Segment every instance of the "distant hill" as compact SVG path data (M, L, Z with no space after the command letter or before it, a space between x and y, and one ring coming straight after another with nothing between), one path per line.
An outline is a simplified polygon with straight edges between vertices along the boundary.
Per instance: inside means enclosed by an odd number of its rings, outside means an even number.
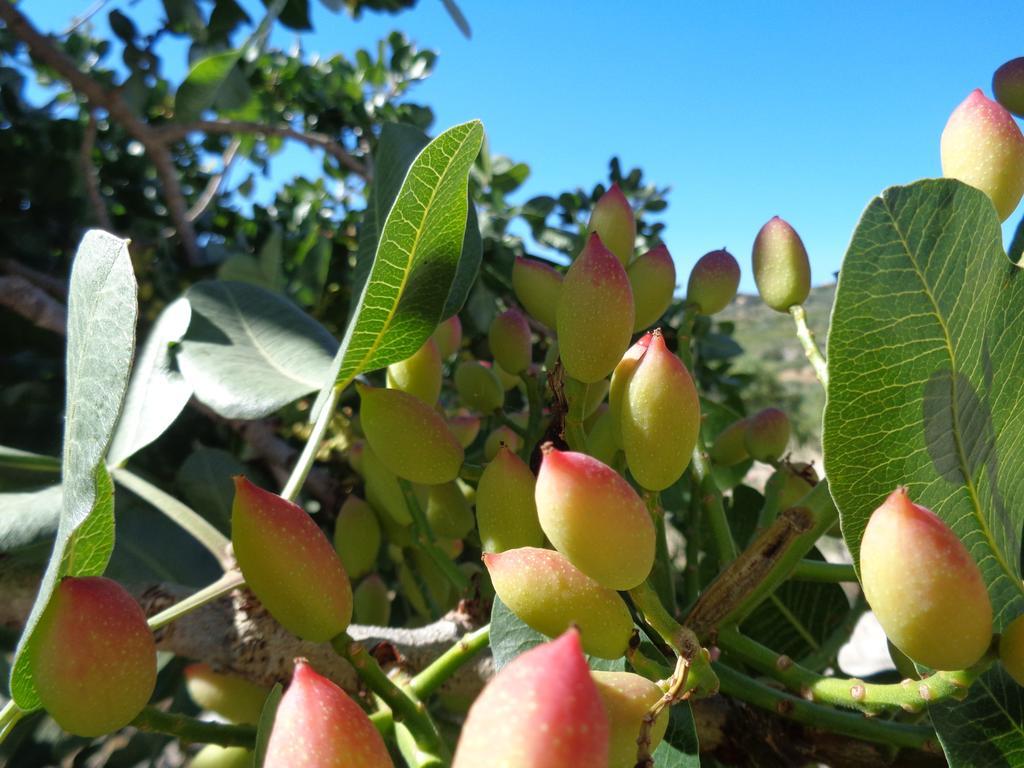
M772 310L756 295L740 294L728 308L718 315L717 320L735 322L734 337L746 352L737 362L735 370L756 375L751 404L754 409L771 405L784 408L793 421L797 440L816 453L820 453L820 423L824 394L795 334L793 319L787 314ZM835 284L813 288L804 305L810 326L816 335L818 343L824 354L829 320L835 292Z

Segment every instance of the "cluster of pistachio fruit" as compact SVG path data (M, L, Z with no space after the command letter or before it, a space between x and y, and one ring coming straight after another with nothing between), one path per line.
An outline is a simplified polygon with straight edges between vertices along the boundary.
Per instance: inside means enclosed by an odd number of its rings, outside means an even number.
M635 627L621 594L646 580L654 563L657 542L647 500L680 480L698 443L701 409L682 338L678 355L659 328L632 338L657 322L669 308L675 287L675 263L662 245L635 256L636 222L625 196L613 186L595 205L585 246L565 272L539 260L517 259L511 278L518 304L497 315L487 335L493 360L473 360L464 354L458 318L444 322L416 354L388 368L385 388L360 383L359 440L351 445L348 458L363 480L366 501L350 495L337 517L333 544L303 508L237 477L231 542L247 586L285 629L306 640L322 643L342 636L351 622L388 624L392 594L376 569L384 540L406 599L423 616L457 597L433 560L422 555L418 509L438 549L453 560L469 545L480 549L485 570L470 561L457 567L485 582L524 623L552 639L517 657L492 680L470 708L454 757L455 766L632 765L639 735L652 750L666 730L665 713L645 728L644 717L665 693L657 683L630 672L591 672L583 653L612 660L624 655ZM954 531L900 488L871 517L861 543L860 573L866 596L892 643L917 663L939 670L967 668L979 661L992 645L992 607L978 566ZM123 587L108 579L94 576L63 578L31 639L32 676L41 702L63 728L82 737L107 733L130 723L151 697L156 679L155 640L138 605ZM277 710L264 766L392 765L389 750L363 708L301 658ZM985 191L1004 221L1024 196L1024 138L1010 114L1024 115L1024 59L1016 59L996 72L994 102L976 90L954 111L941 138L943 172ZM752 249L753 274L765 304L783 313L804 302L810 289L810 266L802 240L788 223L775 216L760 229ZM708 451L713 461L727 467L749 459L778 464L791 433L785 413L768 408L722 429ZM236 722L255 722L267 690L196 664L187 673L189 691L200 705ZM719 249L699 258L690 274L685 302L691 311L710 316L728 306L737 291L741 269L730 253ZM559 374L565 409L503 416L507 392L538 373ZM1018 617L1001 636L998 649L1007 672L1024 684L1024 619ZM784 465L779 469L787 505L796 503L816 481L811 467ZM222 766L251 759L243 750L207 747L193 765ZM569 451L539 440L555 417L563 418ZM474 486L460 478L469 448L487 461ZM457 410L439 406L446 366L452 371ZM547 345L543 363L535 362L535 336ZM536 446L540 452L536 476L529 465ZM499 422L485 437L482 424Z

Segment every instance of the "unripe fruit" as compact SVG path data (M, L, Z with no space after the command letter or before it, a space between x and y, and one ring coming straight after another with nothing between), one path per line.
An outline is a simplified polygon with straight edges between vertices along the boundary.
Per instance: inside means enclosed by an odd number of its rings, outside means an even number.
M628 346L634 325L634 304L628 277L621 263L602 243L598 235L591 235L585 247L569 269L564 279L557 314L557 329L562 364L570 376L584 383L593 383L609 376Z
M680 359L667 349L661 332L656 330L646 352L628 383L621 415L623 447L630 472L643 488L656 491L664 490L676 482L689 464L700 426L700 402L692 377Z
M526 463L507 447L498 450L494 458L485 468L478 483L476 501L476 513L482 551L493 553L523 547L540 547L544 541L544 535L539 522L534 495L536 480Z
M472 510L457 482L450 482L440 485L430 486L428 490L428 501L425 514L431 528L438 536L454 539L461 539L473 528L474 518Z
M1024 614L1016 618L1006 627L1001 636L999 646L999 657L1004 668L1011 677L1020 685L1024 686Z
M663 692L655 683L637 674L626 672L592 671L592 675L608 715L610 730L609 768L632 768L636 765L638 748L637 741L644 719L649 709L662 698ZM651 726L648 752L652 753L660 743L667 728L670 708L665 707Z
M735 297L740 279L740 268L736 259L725 249L708 252L696 262L689 276L686 301L698 307L702 315L713 315L724 309Z
M427 590L426 595L440 614L442 614L454 605L457 598L453 585L432 559L420 547L411 551L410 564L421 583Z
M455 369L454 382L461 402L468 407L488 415L504 405L504 387L497 375L493 370L478 361L464 361Z
M1019 117L1024 117L1024 56L1009 61L998 68L993 76L992 89L996 100L1009 111Z
M375 626L385 626L389 625L391 608L389 592L386 585L378 574L370 574L359 583L354 591L354 620L360 624Z
M446 360L460 350L462 342L462 326L460 320L457 315L449 318L441 323L433 333L432 338L436 345L439 354L442 360Z
M874 511L865 529L860 551L860 573L866 599L887 636L902 651L918 663L938 670L956 670L969 667L978 661L990 645L992 633L992 606L979 568L957 535L930 510L912 503L905 488L898 488Z
M512 271L513 290L519 302L530 316L549 328L556 329L556 313L559 302L563 279L563 275L551 266L538 260L516 257Z
M386 467L397 475L413 482L431 485L449 482L457 477L464 458L463 448L449 430L442 416L413 396L401 391L374 388L356 384L361 400L361 422L368 442L377 456Z
M303 659L297 659L291 683L280 700L267 746L264 768L335 768L342 766L357 768L390 768L394 765L382 738L364 711L335 684L319 674Z
M579 632L570 630L557 639L530 649L512 661L491 680L471 707L457 745L452 768L480 768L485 765L506 768L564 768L571 766L602 768L608 764L608 719L580 647Z
M782 411L776 408L767 408L748 418L745 436L745 446L750 456L756 460L768 463L776 461L785 451L789 441L791 430L790 422L787 415Z
M386 377L388 387L413 395L432 407L437 401L440 394L442 381L442 361L434 339L429 339L420 349L409 358L388 366Z
M818 481L818 474L812 465L801 462L790 463L784 462L769 480L769 484L775 482L779 510L784 510L792 507L800 501L812 490Z
M352 595L349 579L335 550L322 531L301 507L254 485L242 476L236 476L232 516L232 541L236 559L249 588L284 628L305 640L324 642L345 631L351 619Z
M608 395L608 400L611 423L612 436L617 446L622 447L622 434L621 429L623 404L626 398L626 389L629 381L647 350L653 335L648 333L639 339L627 350L614 369L611 379Z
M485 442L484 449L484 456L487 461L492 461L503 446L507 447L514 452L518 452L522 445L522 438L508 426L503 425L498 427L489 434Z
M535 495L541 526L549 540L573 565L605 587L617 590L630 590L646 579L653 565L655 549L654 526L642 500L628 483L612 469L586 454L560 451L547 445L537 480Z
M213 712L231 722L254 724L258 722L266 697L271 689L255 684L240 676L215 672L207 663L195 663L187 666L184 671L186 689L190 697L200 708Z
M195 756L189 764L189 768L250 768L253 764L253 752L241 747L224 747L214 744L209 744L201 749Z
M391 521L400 526L409 526L412 522L412 517L397 476L386 467L368 443L363 450L363 458L365 489L367 500L378 513L383 513ZM426 487L419 485L413 485L414 494L421 508L425 508L428 496ZM389 541L394 539L389 532ZM382 524L386 525L387 521L382 519Z
M635 309L634 332L647 328L658 320L670 306L676 283L676 269L670 254L665 245L659 245L638 257L628 268L627 272L633 296Z
M957 179L980 190L990 197L1001 221L1005 221L1012 213L1024 195L1024 137L1009 111L998 103L987 98L979 89L975 89L952 113L941 136L940 149L944 177Z
M432 619L431 611L423 590L409 563L400 561L396 571L399 591L416 614L423 619Z
M466 413L462 413L451 416L448 420L448 427L464 449L469 447L475 440L479 434L481 423L480 418Z
M79 736L94 737L123 728L144 708L154 690L157 671L155 642L141 607L119 583L102 577L68 577L59 582L31 637L29 651L30 670L41 704L65 731Z
M532 344L530 327L524 315L517 309L511 308L496 317L490 327L488 337L490 348L496 362L505 371L511 374L518 374L526 370L532 361Z
M341 506L335 524L333 539L334 546L349 577L355 579L369 572L375 566L381 542L381 527L376 515L368 503L354 495L349 495Z
M761 228L754 242L752 259L755 281L761 297L767 306L781 312L787 312L791 306L803 304L810 292L810 267L807 252L799 235L788 223L776 215Z
M728 467L736 465L750 458L746 445L746 436L748 425L748 421L745 417L730 424L720 432L709 449L709 456L717 464Z
M597 234L605 245L619 260L623 266L628 266L633 256L636 237L636 219L628 200L617 184L614 184L599 198L592 211L588 226L588 232Z
M608 659L616 659L624 654L633 631L633 623L628 609L620 596L613 590L602 586L575 567L565 556L554 550L524 547L497 553L486 553L482 556L497 595L518 618L535 630L552 638L574 625L580 629L584 651L588 654Z

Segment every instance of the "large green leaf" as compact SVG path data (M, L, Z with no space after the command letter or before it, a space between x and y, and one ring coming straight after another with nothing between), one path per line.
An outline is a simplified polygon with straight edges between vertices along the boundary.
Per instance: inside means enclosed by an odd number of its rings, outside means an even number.
M241 50L232 50L211 55L195 63L175 94L174 115L178 122L189 122L201 118L204 112L216 106L223 110L235 109L245 105L251 95L248 83L237 68L241 57Z
M192 309L184 296L169 304L160 315L150 332L134 367L122 411L108 453L108 462L112 465L119 465L135 453L155 440L171 425L187 404L192 395L192 388L177 369L171 351L171 345L180 341L189 327Z
M999 224L989 200L982 193L952 180L933 180L890 189L869 204L854 235L839 278L828 345L830 384L824 422L825 466L840 513L844 535L857 561L861 536L870 514L897 485L908 485L912 498L936 512L963 540L981 568L993 602L997 631L1024 610L1020 565L1022 525L1024 521L1024 476L1018 470L1024 460L1024 340L1020 320L1024 306L1024 283L1019 269L1008 261L1002 247ZM953 765L1020 765L1024 739L1021 729L1022 690L996 669L973 687L968 702L933 708L933 719Z
M429 137L416 127L399 123L388 123L383 127L374 157L374 177L367 200L367 206L360 225L357 258L353 276L353 293L361 292L370 274L382 230L410 168L417 156L429 143ZM482 256L482 243L475 209L470 203L461 256L440 319L446 319L460 310L465 302L479 269ZM358 309L358 305L352 305L352 315Z
M413 161L383 225L372 266L333 366L330 380L342 386L364 371L377 369L411 356L426 340L440 321L456 274L465 235L468 208L467 189L469 171L484 136L481 122L474 121L450 128L428 144Z
M68 575L94 575L103 573L113 547L113 488L104 459L126 390L134 348L137 307L137 289L126 241L95 229L86 234L74 259L69 292L66 379L66 405L62 475L63 495L61 515L53 552L18 648L11 678L12 697L22 709L34 709L40 704L29 669L29 640L59 578Z
M197 398L224 417L244 419L262 418L307 393L319 389L327 378L337 343L327 330L286 298L251 284L225 281L204 281L189 287L186 296L192 308L192 319L177 356L181 372L193 389Z

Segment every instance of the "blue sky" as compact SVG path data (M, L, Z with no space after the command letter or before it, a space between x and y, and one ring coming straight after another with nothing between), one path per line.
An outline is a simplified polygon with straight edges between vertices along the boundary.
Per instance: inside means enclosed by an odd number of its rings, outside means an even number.
M684 286L690 266L704 252L727 245L744 268L741 290L754 291L749 265L751 244L759 227L774 214L788 219L802 235L811 257L815 283L831 282L862 209L884 187L940 174L938 141L949 112L976 86L989 92L992 71L1004 61L1024 54L1024 6L1017 0L841 3L837 1L692 2L648 1L458 0L474 31L469 41L460 34L438 0L421 0L415 9L396 16L367 14L357 23L312 1L315 32L302 37L306 52L350 54L396 29L440 54L435 73L410 96L435 108L438 129L478 116L484 121L493 151L529 163L532 171L522 197L595 183L606 175L608 158L619 154L625 168L641 166L648 180L670 187L666 237ZM83 0L30 0L23 7L46 28L57 29L90 4ZM294 147L278 163L278 174L316 173L318 158ZM143 26L163 10L158 0L141 0L133 7L123 0L107 6L123 8ZM296 35L279 28L273 41L288 48ZM177 66L167 60L167 73L180 76L185 67L183 48ZM259 8L256 0L242 0L246 8ZM96 21L104 29L105 12Z

